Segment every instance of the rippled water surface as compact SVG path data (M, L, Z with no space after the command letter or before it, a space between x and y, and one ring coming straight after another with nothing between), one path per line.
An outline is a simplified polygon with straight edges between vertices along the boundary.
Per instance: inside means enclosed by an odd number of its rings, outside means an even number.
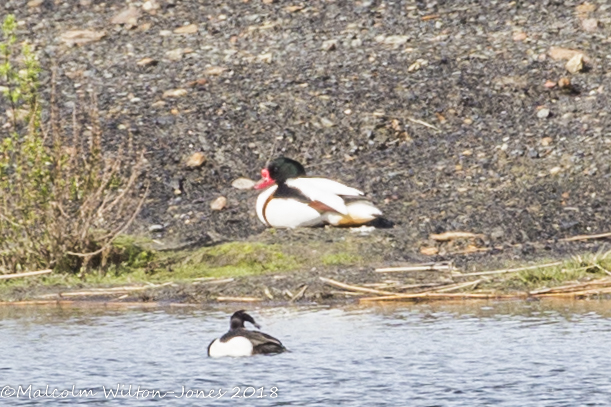
M150 404L178 406L196 405L387 406L611 406L611 302L582 301L551 303L527 302L409 305L369 308L295 308L253 309L251 313L268 333L280 339L292 352L269 357L210 359L205 355L208 342L226 331L233 308L209 310L198 308L118 308L66 306L0 306L0 332L2 355L0 382L5 397L21 385L27 394L0 400L0 405L80 404L137 406ZM116 390L118 385L125 397L106 397L109 388ZM201 398L203 391L219 396L219 389L226 393L219 399ZM96 395L76 397L68 393L90 390ZM58 396L64 389L67 399L49 398L55 388ZM151 393L136 393L139 385L141 390L158 391L154 399Z

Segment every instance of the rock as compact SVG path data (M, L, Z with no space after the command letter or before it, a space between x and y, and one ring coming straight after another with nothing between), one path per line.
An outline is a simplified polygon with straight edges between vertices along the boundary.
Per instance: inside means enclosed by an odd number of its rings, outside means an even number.
M540 142L541 146L545 146L544 147L548 146L552 143L553 139L550 137L544 137Z
M301 10L305 8L305 6L303 5L296 5L292 6L289 6L285 8L286 11L290 13L293 13Z
M335 123L329 119L324 117L320 119L320 122L323 127L325 127L330 128L335 126Z
M173 61L177 61L181 59L184 54L188 54L193 52L194 51L190 48L178 48L166 52L166 54L165 54L167 58Z
M138 67L139 66L152 66L157 64L158 62L157 60L150 58L144 58L137 62Z
M567 77L562 77L558 82L558 84L559 88L564 89L568 89L572 87L572 85L569 78Z
M598 20L594 18L590 18L582 20L582 27L585 31L589 32L593 32L597 30L598 26Z
M132 6L131 6L126 9L120 12L111 19L111 24L119 24L117 25L123 24L131 28L137 26L137 21L140 16L140 10Z
M152 225L148 228L149 232L160 232L164 230L164 226L159 224L155 224L157 225Z
M159 3L155 0L149 0L145 2L142 5L143 10L152 14L156 12L155 11L159 9L160 7Z
M197 33L198 31L198 25L196 24L190 24L188 25L182 26L174 30L175 35L176 34L184 34L182 35Z
M103 31L81 30L72 30L64 33L60 36L60 40L66 43L70 47L77 45L83 45L91 42L95 42L101 40L107 34Z
M274 0L263 0L261 1L265 4L272 4L276 1Z
M273 54L270 52L262 54L261 54L257 56L257 60L261 62L267 63L271 63L273 60Z
M385 45L391 45L397 47L406 43L409 41L410 37L406 35L394 35L388 36L380 35L376 37L375 38L376 42L381 43Z
M35 8L38 7L44 3L44 0L32 0L27 3L27 6L31 8Z
M558 47L551 47L548 54L552 59L557 60L569 60L575 56L575 55L580 54L583 56L585 62L589 61L587 57L582 51L570 49Z
M176 98L184 96L188 94L188 91L185 89L175 89L171 90L168 90L163 93L162 97L165 98Z
M575 11L578 18L582 19L587 17L588 15L596 10L596 5L588 2L579 5L575 7Z
M583 68L583 54L576 54L567 62L566 67L567 71L568 71L573 74L580 72Z
M327 51L331 51L336 50L338 41L336 40L326 40L328 41L324 41L322 45L322 50Z
M550 110L546 108L541 108L537 113L537 117L542 119L543 118L547 118L550 114Z
M205 155L201 152L196 152L190 156L186 163L186 166L190 168L197 168L204 164L206 160L206 159Z
M231 185L235 188L240 190L244 190L251 189L255 186L256 183L252 180L247 178L239 178L235 180L234 180Z
M206 75L211 75L216 76L220 75L228 69L223 67L217 66L213 66L205 69L203 73Z
M549 80L547 80L544 85L545 87L549 89L554 88L557 84L556 82Z
M554 167L549 170L549 171L551 175L555 175L561 172L562 170L562 168L560 167Z
M423 59L418 59L408 67L408 72L411 72L419 70L422 67L428 64L428 61Z
M220 196L210 203L210 206L211 210L219 211L226 207L227 201L226 197Z
M438 248L434 247L422 247L421 246L420 251L422 254L430 256L438 254L439 250Z
M513 35L513 40L517 42L519 41L523 41L527 39L527 34L524 32L518 31L520 32L515 32Z

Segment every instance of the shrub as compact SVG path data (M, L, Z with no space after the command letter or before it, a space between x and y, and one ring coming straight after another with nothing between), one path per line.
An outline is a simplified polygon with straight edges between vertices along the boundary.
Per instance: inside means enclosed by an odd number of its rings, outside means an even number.
M0 105L0 112L5 106L8 119L0 129L0 273L8 273L31 269L48 268L64 271L85 271L90 265L105 264L114 239L130 225L141 208L148 191L148 184L141 182L145 161L142 152L134 152L130 138L113 152L105 152L102 147L104 139L94 96L86 109L76 106L68 120L60 114L55 88L55 72L51 81L51 97L46 105L40 100L39 63L27 43L18 44L16 38L16 23L14 17L10 15L4 19L0 44L0 86L4 98ZM42 123L43 111L48 118Z

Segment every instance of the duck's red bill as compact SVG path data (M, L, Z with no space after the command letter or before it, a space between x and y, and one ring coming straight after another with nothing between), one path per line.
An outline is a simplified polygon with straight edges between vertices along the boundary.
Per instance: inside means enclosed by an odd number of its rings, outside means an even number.
M261 172L262 179L258 182L255 184L254 188L257 189L263 189L275 184L275 180L271 179L268 169L262 169Z

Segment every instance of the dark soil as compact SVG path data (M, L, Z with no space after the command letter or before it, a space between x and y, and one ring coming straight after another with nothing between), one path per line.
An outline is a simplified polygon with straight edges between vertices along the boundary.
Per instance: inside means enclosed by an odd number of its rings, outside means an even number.
M34 43L45 68L58 63L62 108L68 112L80 93L96 92L109 150L131 132L137 144L146 150L152 184L150 197L133 231L161 241L168 246L201 245L241 239L258 239L264 227L255 216L256 191L233 189L231 182L240 177L257 179L268 158L281 154L303 161L310 174L333 178L364 190L385 214L384 228L374 231L371 249L389 263L453 259L462 266L557 256L599 246L557 241L572 235L601 233L611 231L610 178L611 7L605 2L593 2L597 10L581 15L575 1L319 1L298 2L158 0L160 7L154 14L142 11L135 28L109 23L127 5L124 0L43 1L39 7L29 7L26 0L4 0L0 13L14 13L20 22L20 37ZM578 49L588 56L584 71L569 75L563 61L554 60L547 54L552 46ZM98 41L69 49L58 37L70 29L104 30L107 36ZM478 239L453 245L431 242L429 234L458 230L484 235ZM323 238L325 229L294 237L288 232L260 237L268 242L294 240L296 245ZM189 169L185 164L188 157L201 150L208 160L201 168ZM172 31L188 22L198 24L199 32L180 36ZM570 89L548 88L544 84L568 76L572 85ZM210 202L222 195L229 200L223 211L210 210ZM166 52L179 48L191 48L178 62L168 58ZM581 26L583 18L596 18L599 26L591 33ZM186 88L187 96L163 99L164 91ZM294 273L292 288L312 281ZM439 255L427 256L420 252L425 247L438 247ZM141 67L137 63L148 56L158 63ZM550 109L547 118L536 115L541 108Z

